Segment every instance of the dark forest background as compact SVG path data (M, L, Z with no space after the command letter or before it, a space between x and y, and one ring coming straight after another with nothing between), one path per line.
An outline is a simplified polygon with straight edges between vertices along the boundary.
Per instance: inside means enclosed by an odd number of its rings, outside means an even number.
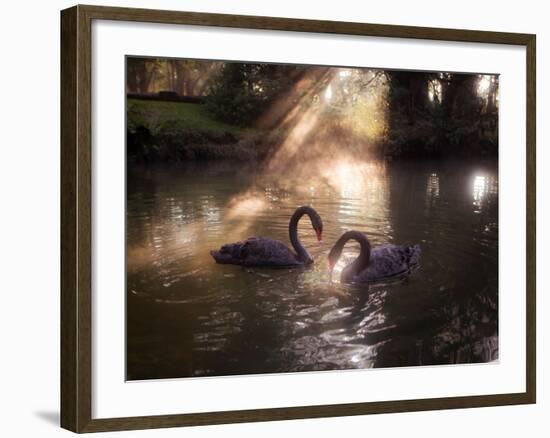
M498 76L436 72L391 71L363 68L348 68L147 58L127 58L127 148L129 160L146 162L226 159L263 160L272 155L283 142L300 137L299 147L325 143L351 154L363 156L381 156L391 158L496 157L498 150Z

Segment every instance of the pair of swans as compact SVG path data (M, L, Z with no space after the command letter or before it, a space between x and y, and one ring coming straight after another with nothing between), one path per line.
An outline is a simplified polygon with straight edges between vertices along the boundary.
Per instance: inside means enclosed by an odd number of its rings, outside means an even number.
M322 241L323 224L320 216L312 207L302 206L295 211L290 220L289 227L289 238L295 253L283 243L279 241L264 237L251 237L244 241L223 245L219 250L210 252L217 263L238 265L250 267L284 267L305 266L313 263L313 259L298 239L297 228L299 220L305 215L309 216L312 227L315 231L318 240ZM406 246L387 244L372 248L366 235L357 231L347 231L339 238L330 251L328 257L330 274L341 256L345 244L350 240L356 240L360 246L360 254L353 262L344 268L341 274L341 282L346 283L371 283L391 277L408 275L414 267L418 265L421 250L419 245Z

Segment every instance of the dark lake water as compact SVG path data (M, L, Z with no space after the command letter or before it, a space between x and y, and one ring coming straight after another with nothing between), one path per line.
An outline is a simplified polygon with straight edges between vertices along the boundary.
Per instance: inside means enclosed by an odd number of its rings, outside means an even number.
M486 362L498 359L498 172L496 166L446 162L342 163L329 168L323 178L288 182L282 187L241 164L222 163L175 166L133 167L128 170L127 220L127 379L142 379L247 374ZM326 256L335 240L350 228L367 233L373 245L389 243L422 245L421 266L406 280L360 287L340 284L337 271L330 284ZM324 243L318 243L306 217L300 222L299 237L317 262L306 269L254 269L215 264L208 250L255 235L270 237L288 243L288 221L296 206L311 205L320 213L324 223ZM356 255L358 250L351 243L336 271Z

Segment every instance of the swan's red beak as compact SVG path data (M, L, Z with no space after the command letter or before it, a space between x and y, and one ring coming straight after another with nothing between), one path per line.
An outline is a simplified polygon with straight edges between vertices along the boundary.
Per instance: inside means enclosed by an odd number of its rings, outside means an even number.
M322 242L322 231L318 230L315 230L316 232L318 242Z

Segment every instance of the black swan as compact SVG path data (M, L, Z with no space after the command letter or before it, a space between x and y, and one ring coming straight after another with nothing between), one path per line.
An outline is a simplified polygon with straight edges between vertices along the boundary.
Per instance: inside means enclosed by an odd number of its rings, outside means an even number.
M322 232L323 226L321 218L317 212L311 207L307 206L302 206L295 211L290 220L289 227L289 231L290 241L295 251L295 253L283 243L279 241L264 237L251 237L244 241L233 243L223 245L218 251L209 252L218 264L232 264L250 267L260 266L271 267L285 267L307 265L313 263L313 259L301 243L297 234L297 226L300 219L303 215L308 215L311 221L311 225L316 232L318 241L322 241Z
M347 241L354 240L360 244L360 254L354 261L343 269L341 273L341 283L371 283L392 277L408 275L412 269L418 266L421 250L419 245L404 246L389 244L379 246L372 248L366 235L357 231L348 231L341 236L330 251L328 256L329 262L329 269L332 277L332 271L338 260Z

